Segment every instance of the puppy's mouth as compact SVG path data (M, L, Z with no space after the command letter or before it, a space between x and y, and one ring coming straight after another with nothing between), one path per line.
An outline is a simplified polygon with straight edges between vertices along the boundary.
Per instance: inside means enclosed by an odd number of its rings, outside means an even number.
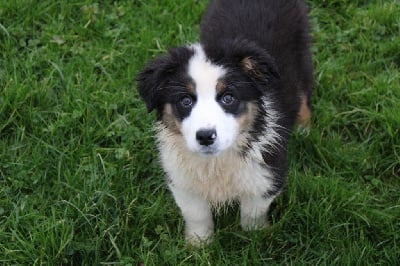
M195 152L202 156L209 157L213 157L219 155L219 154L221 151L215 147L209 146L205 147L202 147L198 150Z

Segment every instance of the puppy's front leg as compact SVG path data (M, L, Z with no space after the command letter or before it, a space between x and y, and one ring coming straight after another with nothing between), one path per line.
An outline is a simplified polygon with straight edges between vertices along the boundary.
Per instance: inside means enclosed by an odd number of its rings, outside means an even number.
M213 233L214 227L211 210L207 201L199 195L191 192L186 191L171 185L170 188L174 196L176 202L180 209L185 221L185 237L187 241L193 245L198 246L206 242L211 237Z
M241 221L241 225L244 230L253 230L260 229L264 228L268 226L267 215L268 209L274 198L275 197L266 198L261 195L257 196L248 196L240 198Z

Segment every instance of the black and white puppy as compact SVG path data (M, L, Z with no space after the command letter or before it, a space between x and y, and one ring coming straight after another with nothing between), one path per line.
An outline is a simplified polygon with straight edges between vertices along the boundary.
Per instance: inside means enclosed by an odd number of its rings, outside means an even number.
M245 230L262 228L267 225L267 214L270 204L282 189L287 171L287 150L288 140L296 121L306 126L310 117L310 100L313 82L309 26L306 5L300 0L212 0L202 20L200 43L172 49L167 54L151 61L138 76L138 92L146 103L149 111L157 110L156 130L162 165L167 175L168 185L184 217L186 239L195 245L211 238L213 230L212 208L227 202L240 201L241 225Z

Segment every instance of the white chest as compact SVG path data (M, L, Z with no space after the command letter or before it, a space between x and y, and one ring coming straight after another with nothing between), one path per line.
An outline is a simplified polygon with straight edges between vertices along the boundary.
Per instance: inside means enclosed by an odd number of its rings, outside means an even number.
M184 147L184 143L174 142L170 139L166 142L160 141L161 160L164 168L173 185L183 189L200 195L212 203L220 203L234 200L239 197L243 196L258 195L262 194L272 186L272 174L267 168L262 166L262 162L258 159L244 158L234 151L229 150L218 156L212 157L201 156L190 152Z

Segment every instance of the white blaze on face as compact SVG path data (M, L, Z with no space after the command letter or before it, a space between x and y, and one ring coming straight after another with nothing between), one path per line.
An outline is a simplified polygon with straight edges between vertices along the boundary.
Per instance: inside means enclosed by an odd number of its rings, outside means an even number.
M196 102L189 116L182 121L182 131L188 147L191 151L206 154L216 154L230 147L235 140L239 130L239 124L234 116L224 111L217 101L217 96L216 87L219 79L225 75L226 70L220 66L213 64L207 60L201 45L194 45L195 54L190 60L188 66L188 73L195 83L196 98ZM216 138L212 145L206 146L200 144L196 137L196 133L200 130L214 130L216 131Z

